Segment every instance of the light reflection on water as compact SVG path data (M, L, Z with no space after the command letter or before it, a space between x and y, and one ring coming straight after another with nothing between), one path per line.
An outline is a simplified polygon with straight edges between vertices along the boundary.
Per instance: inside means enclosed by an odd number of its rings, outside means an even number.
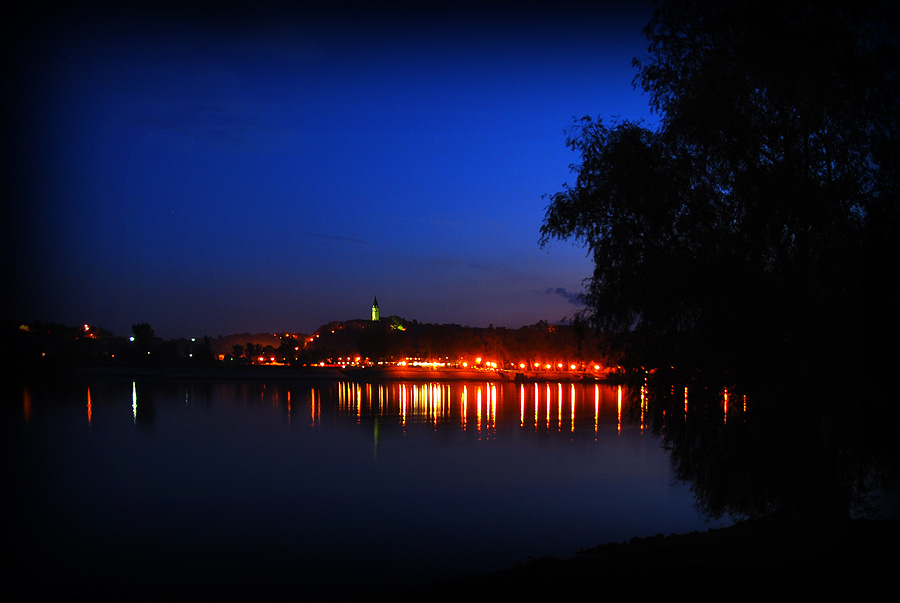
M20 459L12 476L21 546L40 551L35 562L78 568L112 567L120 574L216 571L217 579L282 579L286 576L356 592L398 587L396 568L403 567L403 584L506 568L531 556L570 556L580 548L640 536L708 528L694 511L687 486L673 485L671 468L658 440L627 420L620 390L612 386L559 383L524 384L465 382L409 383L118 380L102 379L57 387L31 386L15 394L11 458Z
M371 383L339 382L335 387L339 412L355 415L359 420L373 416L395 419L402 427L412 423L430 424L435 428L454 428L465 432L474 431L477 436L490 437L495 434L498 426L498 397L504 401L500 422L509 429L512 423L538 431L576 432L576 421L579 432L591 431L597 435L601 425L615 424L618 432L622 430L622 388L603 385L549 384L510 384L458 382L430 383ZM321 419L316 410L317 401L323 394L311 386L309 393L312 424ZM512 404L518 399L518 407Z

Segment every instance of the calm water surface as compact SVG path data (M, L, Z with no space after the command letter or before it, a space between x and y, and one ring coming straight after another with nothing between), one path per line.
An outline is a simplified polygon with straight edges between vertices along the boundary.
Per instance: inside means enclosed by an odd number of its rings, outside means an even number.
M615 386L550 383L517 385L470 382L362 384L333 381L228 381L97 378L59 384L33 384L9 394L14 541L29 558L22 566L51 580L58 574L89 584L113 575L145 582L172 576L210 580L284 580L341 593L376 592L427 583L431 580L507 568L532 556L571 556L580 548L642 536L710 528L694 511L688 487L674 483L669 461L658 440L637 423L629 422Z

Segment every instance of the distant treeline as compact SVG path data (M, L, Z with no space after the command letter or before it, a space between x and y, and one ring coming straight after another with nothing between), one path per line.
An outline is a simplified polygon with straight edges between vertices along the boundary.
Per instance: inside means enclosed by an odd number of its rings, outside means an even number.
M145 323L133 325L131 335L119 336L101 327L93 325L68 326L52 322L35 321L30 323L16 322L5 322L2 327L5 366L26 370L37 369L48 370L85 366L209 366L216 362L209 337L191 339L184 338L165 340L156 336L151 326Z
M447 362L451 364L466 362L470 364L478 358L485 362L495 362L498 368L513 368L523 364L531 368L537 365L605 364L600 352L600 339L593 332L570 325L553 325L543 321L516 329L490 326L486 328L462 326L455 324L420 323L391 316L376 322L361 320L327 323L300 343L297 360L308 363L331 362L359 358L374 361L401 361L407 359L417 359Z
M524 363L531 369L538 365L606 364L600 353L600 341L596 334L572 325L554 325L543 321L516 329L489 326L485 328L445 324L421 323L391 316L376 322L365 320L336 321L325 324L310 335L299 333L263 334L238 334L216 337L165 339L158 337L148 323L133 324L131 335L121 336L94 325L69 326L51 322L5 322L2 327L7 367L26 369L53 369L82 366L199 366L271 363L298 365L362 361L393 362L416 359L445 362L450 364L473 363L480 357L484 363L493 362L500 368L517 368Z

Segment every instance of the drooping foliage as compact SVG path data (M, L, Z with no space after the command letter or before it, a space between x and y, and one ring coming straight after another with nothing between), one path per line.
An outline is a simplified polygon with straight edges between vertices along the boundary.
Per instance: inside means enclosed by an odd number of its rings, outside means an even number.
M595 268L586 282L586 309L578 319L596 329L622 365L641 375L639 407L653 417L653 429L665 437L678 477L691 482L698 506L706 515L839 517L865 502L877 485L895 481L898 468L891 442L898 409L893 385L898 299L896 288L900 178L898 11L879 1L825 2L697 0L657 3L647 28L648 53L635 59L636 83L646 91L659 126L585 118L575 122L566 143L579 156L573 184L550 196L540 240L571 239L586 246ZM746 400L747 411L725 421L723 393Z
M589 309L580 317L610 335L627 335L628 349L622 338L608 340L632 353L624 361L647 366L685 363L717 370L757 370L764 349L767 364L822 366L821 349L858 349L860 318L874 308L875 295L889 294L873 267L893 260L898 209L898 146L897 47L892 13L879 3L659 2L645 31L649 55L635 59L637 78L660 118L658 130L628 121L607 125L600 119L582 118L571 131L567 145L581 156L575 183L550 197L541 240L570 238L586 245L596 265L585 291Z

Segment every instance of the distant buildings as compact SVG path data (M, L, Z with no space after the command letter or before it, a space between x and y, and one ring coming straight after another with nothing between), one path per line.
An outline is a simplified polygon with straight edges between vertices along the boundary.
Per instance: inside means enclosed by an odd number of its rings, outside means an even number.
M379 305L378 307L377 296L375 296L371 310L371 320L374 322L380 320Z

